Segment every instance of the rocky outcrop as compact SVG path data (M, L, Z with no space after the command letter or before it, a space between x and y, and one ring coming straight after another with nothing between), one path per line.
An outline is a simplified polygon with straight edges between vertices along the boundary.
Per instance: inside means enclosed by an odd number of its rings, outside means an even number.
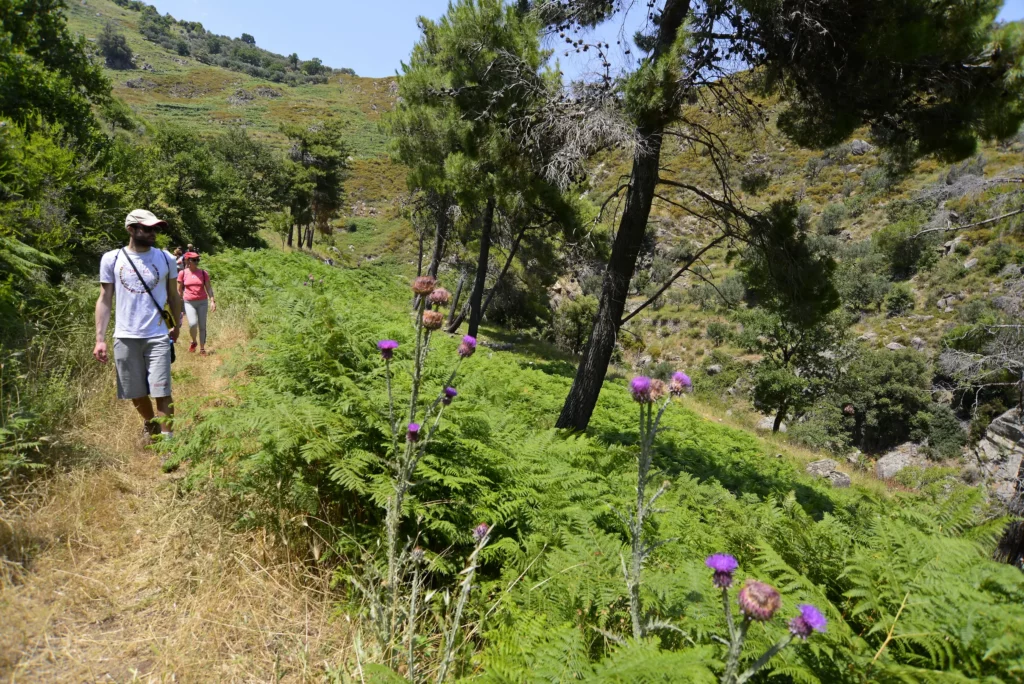
M765 416L756 424L755 428L759 431L772 432L774 425L774 418L770 416ZM783 433L787 433L787 427L784 422L780 423L779 432Z
M1019 411L1015 409L1011 409L994 420L988 427L985 435L973 452L992 493L1011 509L1020 508L1024 489L1021 482L1024 456L1024 429Z

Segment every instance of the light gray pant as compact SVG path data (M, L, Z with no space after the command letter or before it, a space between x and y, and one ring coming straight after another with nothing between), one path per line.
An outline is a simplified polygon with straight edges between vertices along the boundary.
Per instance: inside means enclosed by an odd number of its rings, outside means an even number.
M194 332L197 324L199 328L199 341L202 346L205 346L207 331L207 317L209 301L207 298L203 300L185 301L184 306L186 315L190 329L190 334Z
M167 335L153 338L114 338L114 355L119 399L134 399L150 396L157 398L171 397L171 377L170 340Z

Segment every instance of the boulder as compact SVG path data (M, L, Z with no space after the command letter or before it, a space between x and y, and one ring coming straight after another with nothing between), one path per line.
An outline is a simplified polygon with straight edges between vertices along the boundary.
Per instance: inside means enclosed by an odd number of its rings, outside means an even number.
M901 446L891 451L880 458L876 463L876 476L880 479L886 480L890 479L907 467L914 463L914 451L905 446Z
M978 263L978 258L971 258L964 262L963 267L968 270L974 268Z
M707 367L706 371L705 371L707 375L712 376L716 375L722 372L723 368L722 364L714 364Z
M808 474L817 477L826 477L838 468L838 462L829 458L819 460L808 463L805 469Z
M859 139L855 139L850 144L850 153L854 156L861 156L874 150L874 146L867 142Z
M1019 277L1022 273L1022 269L1020 265L1014 264L1008 264L1000 271L999 275L1004 278L1011 277Z
M833 486L839 488L849 487L851 483L849 475L838 470L838 464L835 460L826 458L809 463L806 467L806 472L814 477L828 479Z
M926 348L927 344L922 338L918 337L911 338L911 344L912 348L918 351L922 351Z
M838 235L839 239L845 242L853 241L853 235L851 231L847 230L842 230Z
M871 332L867 332L857 338L860 341L869 342L874 341L878 337L877 333Z
M902 350L906 348L905 346L897 342L892 342L886 345L886 349L893 351L897 351Z
M769 416L765 416L756 424L756 430L770 432L773 430L774 422L774 417ZM784 422L780 424L779 432L783 433L787 433L787 427Z
M831 482L833 487L838 488L848 488L851 484L851 479L849 475L840 471L836 470L828 474L828 478Z

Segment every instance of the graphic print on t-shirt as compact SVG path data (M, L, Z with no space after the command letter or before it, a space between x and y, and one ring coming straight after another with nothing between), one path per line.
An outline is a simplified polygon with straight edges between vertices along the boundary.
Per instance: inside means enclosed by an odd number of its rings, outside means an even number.
M146 290L131 265L124 258L118 259L118 277L122 286L133 294L145 294ZM159 280L159 274L155 274L149 269L148 265L142 262L137 262L136 265L140 274L145 278L145 283L149 287L150 291L154 290Z

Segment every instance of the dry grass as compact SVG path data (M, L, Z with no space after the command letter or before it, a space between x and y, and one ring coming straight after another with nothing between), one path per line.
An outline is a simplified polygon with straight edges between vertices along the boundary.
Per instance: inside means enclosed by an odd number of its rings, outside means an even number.
M91 418L75 431L74 438L102 456L35 485L4 505L7 527L27 543L28 563L15 582L0 587L0 675L12 682L105 681L320 681L326 667L343 661L350 649L350 631L344 622L333 619L329 580L288 559L260 533L235 534L216 512L221 507L208 498L180 497L176 477L161 474L158 455L137 446L140 422L128 404L114 400L112 387L96 396L89 407ZM204 358L182 352L174 372L189 381L175 386L178 397L203 397L226 390L227 380L216 372L227 352L243 340L242 321L215 314L211 318L211 346L223 353Z

